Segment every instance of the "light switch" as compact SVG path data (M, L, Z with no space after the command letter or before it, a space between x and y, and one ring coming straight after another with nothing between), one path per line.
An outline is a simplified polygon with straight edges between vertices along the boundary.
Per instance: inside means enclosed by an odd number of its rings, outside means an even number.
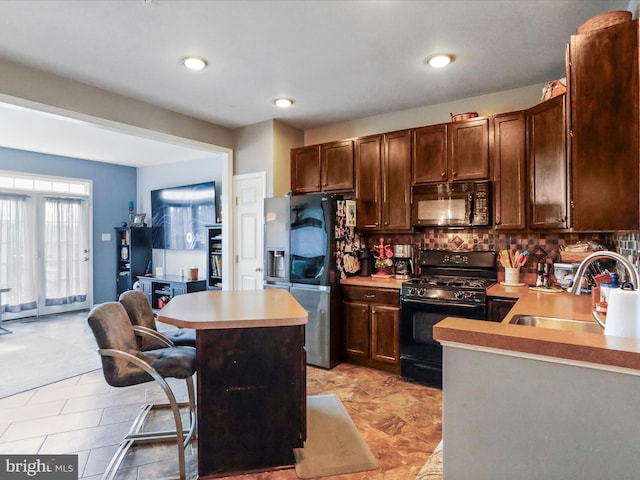
M109 233L102 233L101 238L102 241L111 241L111 234Z

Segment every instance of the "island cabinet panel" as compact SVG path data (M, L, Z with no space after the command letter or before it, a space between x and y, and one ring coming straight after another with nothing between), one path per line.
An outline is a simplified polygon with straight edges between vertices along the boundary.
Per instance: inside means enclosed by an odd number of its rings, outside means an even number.
M531 229L566 229L568 225L568 184L566 144L565 109L565 96L561 95L541 103L527 111L528 146L529 150L530 202L529 225Z
M322 191L342 191L354 189L354 149L352 140L336 142L321 145L321 187Z
M302 193L319 192L321 189L321 158L319 145L310 146L291 149L290 153L291 171L291 188L294 193Z
M518 230L526 228L526 196L527 186L526 157L526 129L524 112L515 112L495 116L493 120L494 126L493 130L494 134L491 151L491 163L493 167L494 191L494 214L496 230Z
M199 368L197 377L199 401L207 405L205 416L198 408L198 468L201 478L206 478L294 464L293 448L302 447L306 436L306 383L304 343L304 325L283 327L243 328L212 330L197 330L196 347L199 358Z
M639 176L639 130L640 129L638 19L595 31L571 37L568 53L568 87L570 102L570 137L572 193L572 225L574 231L597 231L636 230L640 229Z
M413 131L412 180L412 185L436 182L443 182L447 180L447 124L440 124L438 125L428 126L415 129Z
M399 232L411 230L410 208L411 196L411 130L359 138L355 142L355 157L357 214L356 221L359 230Z
M448 181L484 180L489 178L489 143L490 125L489 118L480 117L469 120L449 123L447 128L448 142Z
M399 336L400 303L399 296L399 291L393 289L373 288L354 286L343 286L343 312L345 347L345 358L349 362L396 373L400 373Z

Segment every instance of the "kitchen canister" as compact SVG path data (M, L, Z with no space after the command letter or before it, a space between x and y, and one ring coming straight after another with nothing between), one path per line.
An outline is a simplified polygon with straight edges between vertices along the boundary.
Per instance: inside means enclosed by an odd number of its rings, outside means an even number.
M617 288L611 290L609 297L604 334L607 335L627 337L640 338L640 291Z

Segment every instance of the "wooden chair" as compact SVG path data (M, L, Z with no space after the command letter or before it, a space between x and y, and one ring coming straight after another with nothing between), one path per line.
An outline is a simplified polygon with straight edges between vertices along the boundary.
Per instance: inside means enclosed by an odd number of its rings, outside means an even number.
M123 438L104 475L103 480L113 479L128 450L136 443L147 443L157 441L166 441L175 439L178 447L180 480L186 480L185 449L196 431L196 416L194 386L192 378L196 370L195 355L195 348L186 346L177 346L141 351L136 340L136 334L123 305L118 302L107 302L96 306L89 312L88 322L98 345L98 352L101 356L103 372L106 382L113 387L125 387L153 381L158 383L166 395L169 403L157 404L144 404L127 435ZM175 431L142 432L147 414L154 408L171 408L175 424ZM178 403L171 388L165 379L170 378L185 379L189 401ZM187 429L183 428L180 407L189 407L190 423Z

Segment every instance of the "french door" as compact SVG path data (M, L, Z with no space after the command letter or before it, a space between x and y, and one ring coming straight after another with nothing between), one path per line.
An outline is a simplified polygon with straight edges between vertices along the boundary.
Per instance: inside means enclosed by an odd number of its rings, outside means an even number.
M2 296L3 319L9 319L84 309L89 307L91 303L89 269L89 198L31 192L27 194L7 192L0 192L0 286L8 286L11 290Z

